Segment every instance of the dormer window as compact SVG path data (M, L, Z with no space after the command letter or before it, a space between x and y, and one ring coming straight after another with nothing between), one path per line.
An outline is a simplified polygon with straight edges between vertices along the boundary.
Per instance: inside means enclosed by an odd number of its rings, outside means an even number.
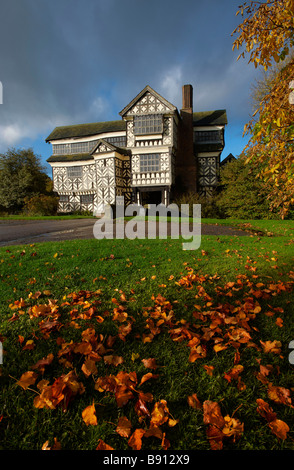
M145 115L135 116L134 119L134 134L136 135L157 134L161 134L163 131L163 116L160 114L148 114L150 115Z

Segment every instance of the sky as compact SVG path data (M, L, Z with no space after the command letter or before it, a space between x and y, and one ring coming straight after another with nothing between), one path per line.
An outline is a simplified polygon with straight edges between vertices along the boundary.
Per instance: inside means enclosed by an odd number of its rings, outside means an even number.
M232 44L237 35L230 35L243 19L235 14L243 0L39 0L0 0L0 79L3 95L0 106L0 153L6 152L8 148L33 148L51 175L51 169L46 160L51 154L51 145L44 141L56 126L122 119L118 114L147 84L180 109L182 102L182 86L190 83L193 87L193 107L195 112L226 108L228 121L225 132L225 147L222 154L222 159L231 153L236 156L240 154L247 143L248 137L242 137L244 125L249 121L252 110L250 92L258 73L252 64L248 64L248 58L237 60L240 51L232 51Z

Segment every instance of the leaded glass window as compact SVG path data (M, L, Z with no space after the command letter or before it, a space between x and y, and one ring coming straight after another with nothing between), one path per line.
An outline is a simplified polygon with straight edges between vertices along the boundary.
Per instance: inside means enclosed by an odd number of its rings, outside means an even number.
M89 204L93 203L94 199L94 195L92 194L88 194L86 195L82 195L80 196L80 200L81 204Z
M68 178L72 179L75 178L81 178L82 176L82 166L72 166L67 168L67 174Z
M214 131L195 131L194 134L195 142L217 142L222 141L222 135L221 131L217 130L212 130Z
M163 131L163 119L162 115L158 114L152 114L148 115L134 116L134 134L136 135L155 134L162 133Z
M143 154L145 155L140 155L140 172L156 172L160 171L160 158L159 154Z
M103 139L106 141L118 147L126 147L126 136L118 136L116 137L110 137Z

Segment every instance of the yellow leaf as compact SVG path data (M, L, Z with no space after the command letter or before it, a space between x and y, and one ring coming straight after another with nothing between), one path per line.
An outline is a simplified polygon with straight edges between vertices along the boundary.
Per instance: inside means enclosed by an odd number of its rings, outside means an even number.
M95 407L94 402L93 400L93 404L85 408L82 413L82 417L86 425L96 425L98 424Z

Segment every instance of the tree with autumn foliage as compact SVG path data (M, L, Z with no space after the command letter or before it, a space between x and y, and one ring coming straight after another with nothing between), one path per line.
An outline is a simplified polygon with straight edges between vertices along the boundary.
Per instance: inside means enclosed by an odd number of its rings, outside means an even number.
M292 58L285 63L271 81L269 90L261 99L250 121L246 124L244 132L251 135L248 143L244 150L247 155L247 162L259 169L257 176L264 181L269 191L268 197L271 202L271 208L279 208L281 217L285 217L294 201L294 106L289 103L289 84L294 78L294 59ZM249 53L249 63L253 63L255 67L260 67L266 70L276 63L282 63L291 53L291 49L294 44L294 0L268 0L264 2L252 1L248 4L244 3L237 12L244 18L242 23L236 28L232 34L239 34L233 44L233 50L245 47L237 59Z

